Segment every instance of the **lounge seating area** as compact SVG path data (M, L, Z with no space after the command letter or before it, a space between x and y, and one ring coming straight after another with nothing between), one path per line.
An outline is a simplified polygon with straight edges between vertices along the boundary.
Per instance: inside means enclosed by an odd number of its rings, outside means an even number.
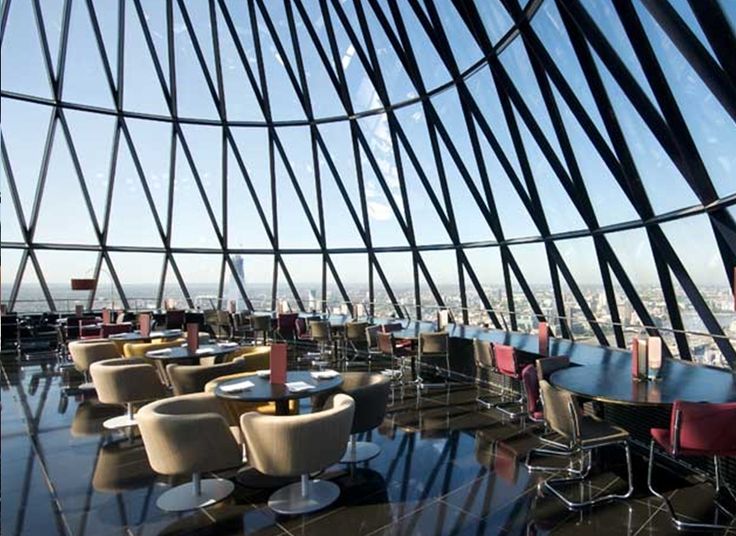
M0 0L0 193L2 198L0 252L0 535L100 535L423 536L736 535L736 0Z

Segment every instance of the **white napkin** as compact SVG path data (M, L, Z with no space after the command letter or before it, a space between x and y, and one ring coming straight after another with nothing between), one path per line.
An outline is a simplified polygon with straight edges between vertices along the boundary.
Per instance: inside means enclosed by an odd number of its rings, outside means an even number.
M221 342L223 343L218 343L219 348L227 349L239 347L237 342Z
M334 378L340 374L337 371L329 369L330 370L318 371L314 371L309 374L315 379L330 379Z
M196 350L196 355L205 355L210 353L216 348L210 347L201 347Z
M258 370L256 371L256 375L261 378L266 378L270 377L270 370L268 369L264 369L262 370Z
M301 381L295 382L288 382L285 384L288 390L292 392L298 392L315 389L315 386L305 382Z
M221 386L220 389L224 392L233 392L245 390L249 389L254 386L253 382L247 380L244 380Z
M159 349L161 350L157 350L149 352L151 354L149 355L157 356L161 356L170 355L171 353L171 349Z

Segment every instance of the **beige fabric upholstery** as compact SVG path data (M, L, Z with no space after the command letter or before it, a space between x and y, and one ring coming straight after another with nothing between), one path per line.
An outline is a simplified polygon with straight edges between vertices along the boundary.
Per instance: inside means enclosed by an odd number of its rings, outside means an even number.
M390 378L378 373L352 372L342 373L343 383L338 391L353 397L355 404L355 411L351 430L351 434L361 433L378 427L384 419L390 393ZM313 403L315 410L321 410L326 402L330 395L316 397Z
M339 393L328 399L324 410L316 413L294 416L267 416L253 412L242 415L240 421L245 437L246 449L249 461L254 468L263 473L276 476L297 476L321 470L340 461L349 438L354 412L354 401L350 396Z
M146 360L138 358L118 358L93 363L89 370L100 401L104 403L113 404L151 400L165 396L166 392L154 367L149 364Z
M81 372L87 371L93 363L104 360L122 357L117 346L113 343L106 340L90 342L77 341L69 343L69 352L73 361L75 368Z
M311 338L317 341L331 341L331 332L330 323L326 321L319 321L315 320L309 322L309 330Z
M236 466L242 464L242 453L227 423L220 402L211 393L197 393L169 398L150 403L139 410L136 417L151 467L157 472L166 475L189 474L211 471Z
M476 339L473 340L474 349L474 358L477 367L488 370L493 369L494 365L493 360L492 346L489 342Z
M371 325L367 322L350 322L345 324L345 335L346 339L355 342L367 342L366 329Z
M247 364L247 371L254 371L264 369L268 369L270 366L270 346L245 346L237 349L223 358L225 362L233 360L239 357L243 357Z
M255 411L268 415L275 415L275 403L249 403L225 400L225 398L220 400L225 415L230 426L240 427L240 416L244 413ZM232 379L245 378L255 375L255 372L245 372L219 377L208 382L204 387L204 391L210 393L214 393L216 386L221 382ZM290 414L295 414L298 412L299 400L292 400L289 404L289 410Z
M171 341L160 342L126 343L124 346L124 357L144 357L147 352L168 348L180 346L187 341L183 338L179 338Z
M206 384L210 381L218 377L247 371L247 362L241 357L230 362L210 365L182 365L171 363L167 365L166 371L175 395L180 395L199 392L203 392Z

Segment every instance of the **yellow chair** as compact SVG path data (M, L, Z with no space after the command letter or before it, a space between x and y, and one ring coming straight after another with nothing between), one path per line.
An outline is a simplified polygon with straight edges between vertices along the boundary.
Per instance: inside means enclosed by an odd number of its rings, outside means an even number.
M219 399L228 417L228 422L230 426L239 426L240 416L244 413L255 411L268 415L275 415L275 405L273 402L263 403L256 403L234 402L223 399ZM256 372L246 372L222 376L208 382L204 387L204 391L210 393L214 393L216 387L223 381L254 376ZM289 414L297 414L299 403L298 399L289 401Z
M270 369L270 346L256 346L252 347L241 347L224 357L224 361L227 362L231 361L238 357L243 357L247 364L247 371L253 371L265 369Z
M187 341L183 338L179 338L174 340L163 342L135 343L124 343L123 352L124 357L145 357L146 352L162 349L180 346Z

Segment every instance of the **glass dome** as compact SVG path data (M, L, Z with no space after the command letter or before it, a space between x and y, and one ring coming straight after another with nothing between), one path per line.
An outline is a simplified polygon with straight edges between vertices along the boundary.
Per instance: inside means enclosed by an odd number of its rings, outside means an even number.
M362 309L374 314L433 318L438 307L450 309L457 321L532 331L540 320L552 321L558 336L621 347L642 330L663 335L670 355L723 366L734 365L736 260L736 74L732 60L736 3L656 2L565 1L288 1L120 2L118 10L99 2L7 2L2 7L2 301L10 311L69 310L75 301L137 309L159 307L168 299L190 306L234 300L239 308ZM99 277L98 289L89 296L70 291L69 278L84 275Z

